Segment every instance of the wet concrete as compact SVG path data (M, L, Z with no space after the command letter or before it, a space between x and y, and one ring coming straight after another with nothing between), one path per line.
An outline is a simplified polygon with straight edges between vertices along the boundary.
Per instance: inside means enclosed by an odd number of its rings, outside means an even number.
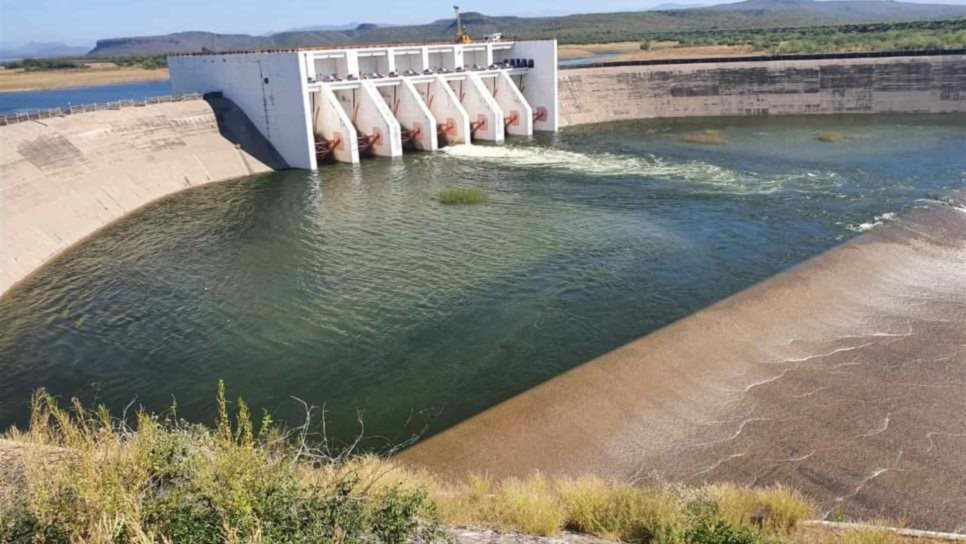
M818 500L824 512L838 511L858 518L903 517L915 528L966 532L966 207L936 204L877 229L786 272L530 390L404 452L401 459L453 476L481 470L497 476L523 475L536 469L555 474L593 473L639 482L662 480L691 483L733 481L753 485L788 483Z

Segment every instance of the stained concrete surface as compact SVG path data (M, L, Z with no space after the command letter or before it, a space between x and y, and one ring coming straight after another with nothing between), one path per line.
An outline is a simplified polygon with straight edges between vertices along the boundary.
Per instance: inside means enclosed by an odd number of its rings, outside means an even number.
M803 264L528 391L403 452L400 459L455 477L474 470L500 477L525 475L536 469L553 474L597 474L636 482L669 481L695 484L728 480L751 485L790 484L818 500L824 513L836 510L856 518L904 517L916 528L966 532L966 237L966 207L936 206L879 228Z
M0 127L0 294L71 245L126 214L154 200L186 188L285 167L280 158L239 109L226 99L169 103L89 113L22 123Z
M632 66L562 70L559 77L560 118L562 126L630 119L705 116L834 114L859 113L921 113L966 112L966 55L951 56L808 60Z

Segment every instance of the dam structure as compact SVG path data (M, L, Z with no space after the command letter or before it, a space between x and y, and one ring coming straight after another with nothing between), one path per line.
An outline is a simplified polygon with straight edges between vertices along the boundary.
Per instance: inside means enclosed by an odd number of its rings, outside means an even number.
M501 142L509 136L531 136L534 131L556 132L558 125L556 40L537 41L491 41L479 43L442 43L342 48L316 48L175 55L168 58L173 90L177 93L220 94L238 105L291 168L314 169L327 159L357 164L364 155L400 157L405 148L432 151L449 144L468 144L475 140Z

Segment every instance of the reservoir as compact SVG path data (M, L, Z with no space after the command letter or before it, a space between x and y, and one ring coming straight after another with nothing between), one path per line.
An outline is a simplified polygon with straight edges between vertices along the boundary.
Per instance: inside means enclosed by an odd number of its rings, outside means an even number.
M7 114L41 109L65 107L72 105L77 105L112 102L123 100L139 100L172 94L170 80L158 81L51 90L0 93L0 114Z
M303 408L292 397L326 409L329 436L350 441L364 421L364 433L394 444L419 432L435 433L531 387L799 263L850 238L966 186L966 116L874 116L664 120L573 127L558 134L494 146L451 147L433 155L409 153L399 159L328 165L316 172L288 171L199 187L149 205L71 249L0 300L0 424L25 423L30 392L42 386L63 397L75 396L120 410L130 402L160 411L176 402L179 417L211 422L217 381L224 378L229 393L288 422L298 422ZM488 195L488 202L473 206L443 206L438 192L453 186L477 187ZM682 137L715 129L726 143L711 146L681 142ZM822 131L837 131L845 139L829 144L815 138Z

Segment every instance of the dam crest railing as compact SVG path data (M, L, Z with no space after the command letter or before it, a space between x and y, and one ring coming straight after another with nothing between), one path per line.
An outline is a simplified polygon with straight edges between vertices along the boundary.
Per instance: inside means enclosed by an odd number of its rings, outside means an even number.
M704 63L732 63L806 60L863 59L902 57L949 56L966 55L966 47L955 49L943 49L921 50L849 52L827 53L762 55L733 56L729 57L709 57L675 58L615 61L559 66L559 71L592 68L662 65L699 64Z
M97 111L117 110L132 107L141 107L154 104L199 100L203 97L199 92L179 95L167 95L136 100L132 99L98 103L74 105L55 108L48 108L0 115L0 126L36 120L46 119Z

